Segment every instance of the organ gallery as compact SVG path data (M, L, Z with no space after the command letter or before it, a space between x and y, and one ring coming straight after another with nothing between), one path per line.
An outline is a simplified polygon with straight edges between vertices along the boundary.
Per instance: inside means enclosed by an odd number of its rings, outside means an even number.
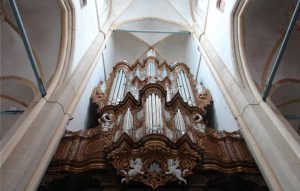
M97 117L98 125L93 128L76 132L66 131L42 181L38 190L75 190L67 185L77 181L83 181L87 187L96 187L105 190L131 190L135 188L153 189L190 190L224 190L222 186L230 186L234 190L236 184L242 183L248 187L264 190L266 186L240 132L220 132L209 125L209 110L213 102L213 98L209 90L200 83L196 82L190 70L185 63L168 64L165 60L158 60L154 50L149 50L145 59L132 64L124 61L116 64L108 80L95 88L91 96L91 103L97 107ZM85 190L81 188L76 190Z

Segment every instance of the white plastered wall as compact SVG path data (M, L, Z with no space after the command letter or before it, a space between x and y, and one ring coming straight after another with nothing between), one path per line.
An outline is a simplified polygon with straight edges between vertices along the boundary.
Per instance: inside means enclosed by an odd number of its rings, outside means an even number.
M235 5L236 1L237 0L226 1L225 10L223 11L219 10L216 6L217 0L211 0L209 4L205 34L213 47L214 47L216 51L223 61L228 69L234 77L236 75L236 71L235 66L233 60L231 33L231 13Z
M89 126L90 114L90 108L91 106L90 99L93 89L98 85L100 81L104 81L105 79L104 74L103 65L101 57L100 57L95 68L83 93L80 99L72 116L74 118L69 123L67 127L67 130L72 131L76 131L85 129Z
M83 7L80 6L80 1L73 1L75 12L75 29L76 27L75 34L75 40L74 47L75 47L74 51L73 60L72 64L70 68L70 73L72 73L75 69L79 63L83 56L94 40L99 32L99 28L98 24L96 7L95 2L96 1L88 1L87 5Z
M210 123L212 127L220 131L224 130L230 132L239 130L237 123L228 105L225 100L223 95L216 83L216 82L211 73L208 67L204 58L201 59L200 67L198 75L198 81L203 83L204 86L209 89L212 95L213 99L213 106L210 113L212 116L208 117L211 119Z
M190 68L193 74L197 74L193 71L196 71L197 69L198 64L199 60L199 53L197 49L197 45L191 35L187 35L173 34L157 44L154 48L155 50L159 52L160 56L168 62L169 64L177 62L183 62L187 64Z
M118 62L125 60L130 64L133 64L139 57L144 51L148 50L149 47L143 42L137 39L136 37L129 33L119 32L113 32L111 36L109 38L106 44L106 48L104 50L104 57L106 69L107 76L110 76L109 75L112 71L113 66Z

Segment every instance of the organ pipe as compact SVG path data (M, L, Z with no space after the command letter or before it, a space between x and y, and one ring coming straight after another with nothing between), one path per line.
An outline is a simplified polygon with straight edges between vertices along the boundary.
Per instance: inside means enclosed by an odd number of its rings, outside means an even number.
M166 88L167 92L166 102L167 101L168 103L171 99L171 95L170 88L168 85Z
M125 115L124 124L123 122L123 127L124 133L125 131L128 135L130 132L130 131L133 127L133 118L132 114L130 110L130 108L128 108L126 113Z
M114 105L118 104L119 102L123 100L124 93L126 84L126 76L124 71L120 69L116 76L113 82L113 84L111 90L112 90L109 97L109 104Z
M179 92L185 102L186 102L190 105L195 105L194 97L193 94L190 83L189 84L189 79L188 79L186 74L181 70L179 73L177 78L176 81L179 88Z
M116 103L117 93L120 81L120 79L122 76L122 72L120 71L117 79L115 88L114 89L112 100L112 105L115 105Z
M185 124L184 119L181 113L180 109L178 109L174 119L175 125L176 130L182 132L180 133L184 133L185 131Z
M155 99L154 92L151 97L151 101L152 109L151 107L152 111L152 124L153 122L152 127L152 131L155 130L156 124L155 117L156 119L155 113L156 115L155 106Z
M116 83L118 82L116 82L119 77L121 71L119 71L114 79L113 84L111 88L111 90L109 98L109 104L112 104L112 101L113 95L115 91Z
M116 90L113 98L114 105L115 104L119 103L117 102L120 90L121 83L123 78L124 73L122 72L121 71L121 76L119 77L119 81L118 79Z
M162 115L161 100L159 96L154 93L153 93L149 95L146 100L146 124L147 132L150 133L162 133L162 129L163 125Z
M185 102L185 99L183 91L182 86L178 77L176 80L177 81L177 85L179 90L179 92Z
M191 93L188 87L188 83L186 77L183 72L184 71L179 72L181 73L181 76L184 82L182 82L186 85L184 87L186 91L187 101L189 105L192 105L191 97Z
M185 77L187 83L190 96L191 101L193 106L195 106L195 101L192 90L191 86L189 82L189 80L186 75L187 74L183 73Z
M124 85L125 79L125 74L124 71L120 82L119 87L117 98L117 100L116 104L118 104L122 99Z
M184 101L187 101L188 99L187 88L185 83L184 82L183 75L182 77L182 73L181 71L179 75L181 84L183 95L184 93L183 97L185 98Z

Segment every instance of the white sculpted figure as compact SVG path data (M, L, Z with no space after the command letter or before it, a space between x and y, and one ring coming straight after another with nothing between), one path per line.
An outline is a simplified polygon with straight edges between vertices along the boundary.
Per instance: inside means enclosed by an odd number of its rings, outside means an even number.
M103 131L107 131L112 128L114 123L113 122L113 114L104 113L102 116L102 120L104 121L102 124ZM99 119L98 120L98 121L101 125L101 120Z
M193 125L196 130L201 133L205 133L205 126L206 128L205 124L202 123L203 119L203 118L200 114L196 114L194 117L194 125Z
M186 185L187 184L186 180L183 177L188 170L186 169L182 171L182 170L178 168L179 166L179 161L178 159L174 160L172 159L168 159L167 163L168 165L168 170L170 170L164 173L167 174L171 174L175 176L179 181L183 181Z
M124 174L130 176L128 177L133 177L139 174L144 174L144 172L142 170L142 159L140 158L136 158L135 160L131 159L130 162L130 167L133 169L130 169L127 173L125 170L121 170ZM122 178L121 182L122 184L125 180L126 182L126 178Z

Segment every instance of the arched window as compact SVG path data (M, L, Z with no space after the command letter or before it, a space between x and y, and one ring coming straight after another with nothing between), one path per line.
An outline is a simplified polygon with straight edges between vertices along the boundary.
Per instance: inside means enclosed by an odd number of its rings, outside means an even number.
M80 0L80 4L81 8L85 7L87 4L87 0Z
M223 12L225 10L226 0L217 0L217 2L216 6L219 10Z

